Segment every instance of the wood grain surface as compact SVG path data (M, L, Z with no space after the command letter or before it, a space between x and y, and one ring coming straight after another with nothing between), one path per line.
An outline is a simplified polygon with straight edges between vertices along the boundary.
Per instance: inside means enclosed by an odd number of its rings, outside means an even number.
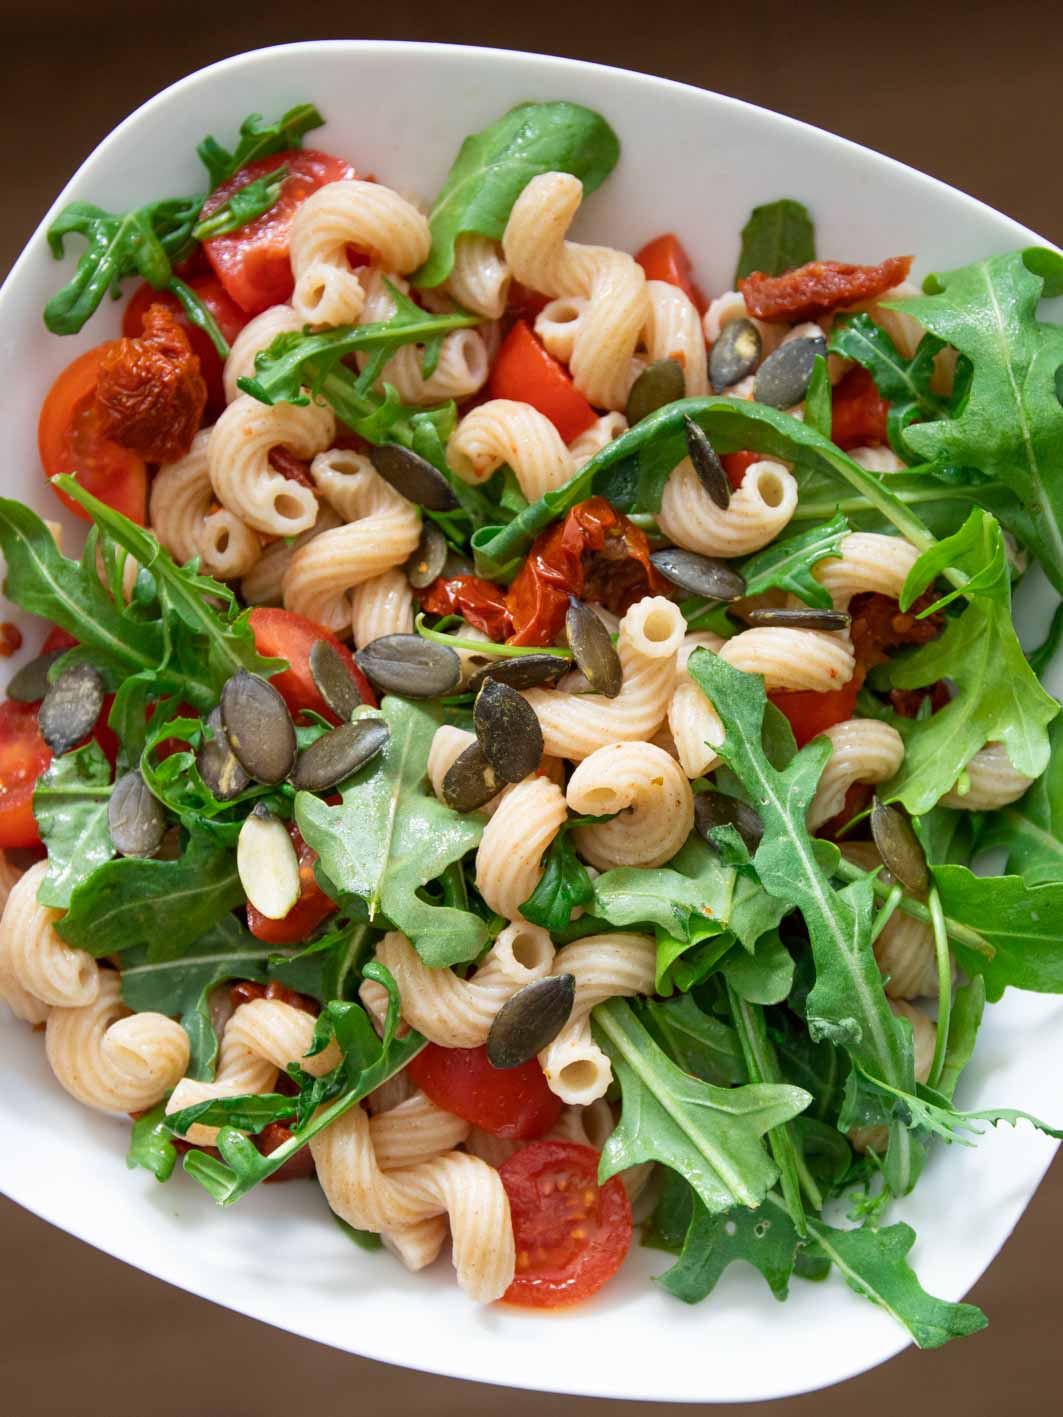
M939 176L1063 243L1063 185L1059 180L1061 50L1055 6L1015 0L1006 7L964 2L823 5L804 0L638 6L626 3L511 6L464 0L445 6L421 0L394 0L371 21L362 7L270 0L230 6L190 0L177 7L134 5L127 0L34 0L17 8L8 0L3 13L6 61L0 106L6 140L0 148L0 273L5 272L61 185L111 127L151 94L205 63L258 46L310 38L407 38L536 50L650 71L738 96L848 136ZM420 1375L321 1348L200 1301L101 1255L4 1201L0 1203L0 1362L5 1411L16 1417L222 1414L226 1417L282 1417L312 1409L318 1417L355 1412L377 1417L473 1417L505 1411L508 1417L596 1417L603 1402L509 1391ZM1063 1168L1057 1162L1002 1255L971 1295L991 1317L988 1332L928 1355L909 1350L886 1366L827 1392L769 1405L781 1417L930 1417L1042 1414L1059 1410L1063 1376ZM645 1413L694 1411L646 1404ZM439 95L425 94L426 123Z

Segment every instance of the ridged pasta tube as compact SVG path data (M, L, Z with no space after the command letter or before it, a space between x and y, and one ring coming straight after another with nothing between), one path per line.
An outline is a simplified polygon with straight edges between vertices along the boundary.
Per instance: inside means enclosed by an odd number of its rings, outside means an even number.
M572 459L573 471L578 471L594 456L601 451L628 429L628 423L625 415L617 411L612 411L600 416L594 423L571 442L568 450Z
M712 770L720 761L714 749L725 736L722 722L708 698L686 672L688 660L695 649L702 647L717 653L725 641L711 632L694 632L685 635L678 657L679 677L668 706L667 723L675 753L688 779L699 778Z
M732 495L729 505L725 510L713 502L699 480L689 459L684 459L671 473L664 488L658 520L661 531L677 545L704 555L738 557L762 548L777 537L793 517L797 504L797 483L782 463L767 459L754 463L747 469L741 485Z
M608 998L652 993L655 985L656 947L654 939L640 934L618 933L586 937L559 950L554 960L553 974L570 973L575 978L575 999L569 1020L551 1044L538 1055L549 1088L567 1104L587 1105L604 1095L612 1079L611 1063L592 1038L589 1019L590 1010Z
M685 393L687 397L702 396L708 392L706 344L700 316L690 297L678 286L660 280L647 280L646 287L648 309L643 338L650 361L672 359L682 367L685 377Z
M938 992L938 974L934 935L930 926L898 909L894 910L872 944L875 957L884 979L885 992L890 998L911 999L936 996ZM842 857L866 871L880 870L879 880L893 884L893 876L883 868L882 858L873 842L845 842L840 843Z
M875 591L894 599L899 597L908 574L920 554L915 547L901 537L870 533L854 532L844 537L839 546L841 556L823 559L813 569L814 578L829 592L836 608L845 609L854 595Z
M570 778L566 795L570 809L578 815L614 815L611 821L575 828L575 847L583 859L603 872L616 867L654 868L670 861L689 836L694 824L694 797L684 771L666 751L647 742L613 744L595 751L580 763Z
M788 332L788 325L766 322L750 318L743 294L736 290L729 290L712 300L707 308L703 321L704 334L710 346L718 340L725 325L736 319L750 319L760 334L762 343L761 359L765 358L777 348Z
M226 400L229 404L242 395L237 381L243 377L252 378L256 375L255 362L257 354L267 349L278 335L302 330L304 322L288 304L271 307L253 318L236 336L224 365L223 379Z
M93 957L84 950L70 946L54 929L63 912L39 904L36 894L48 871L47 860L31 866L11 887L0 920L0 980L10 980L16 988L3 990L13 1011L21 1016L32 1015L32 1022L41 1021L40 1010L22 996L28 995L40 1005L74 1008L91 1004L97 995L99 970Z
M205 429L197 433L190 450L182 459L160 466L151 484L150 507L150 526L161 544L179 565L199 556L202 573L224 580L231 580L247 574L256 564L262 553L260 537L234 513L223 507L217 507L209 471L208 452L211 430Z
M313 490L275 470L268 459L271 449L283 446L302 459L311 458L329 446L334 434L335 420L331 410L313 402L304 407L285 403L267 406L248 395L241 395L226 408L211 431L207 449L210 480L220 504L257 531L276 536L296 535L312 527L318 515L318 502Z
M78 1007L55 1007L49 1013L46 1029L46 1054L56 1079L74 1098L91 1107L108 1112L133 1112L153 1107L176 1084L187 1068L190 1052L188 1035L180 1024L154 1011L132 1014L121 1001L119 975L112 970L100 970L97 994L91 1003Z
M878 473L893 473L907 470L907 465L890 447L883 445L868 445L849 449L847 454L850 459L866 470Z
M423 373L424 351L422 346L405 345L386 363L377 381L378 389L389 383L395 388L403 402L410 404L434 404L452 399L461 400L477 392L487 380L490 362L484 337L477 329L461 328L449 332L442 340L435 370L426 378ZM366 302L359 322L365 324L388 320L394 312L396 304L381 272L373 271L366 278ZM405 294L408 284L398 276L392 275L385 278L397 289ZM358 361L361 368L366 366L369 356L361 355Z
M424 262L431 247L431 235L426 217L408 200L382 184L353 179L329 183L315 191L297 208L291 227L290 250L295 287L291 304L301 320L314 325L356 324L364 306L365 290L356 272L351 270L346 248L353 246L370 257L373 263L394 272L408 273Z
M503 256L500 243L476 233L464 233L455 240L453 267L443 286L461 307L490 319L499 319L505 311L507 297L512 275Z
M578 762L610 743L649 740L664 719L675 685L677 657L686 626L677 606L663 597L645 597L630 608L621 622L617 647L624 675L620 694L612 699L596 694L575 694L540 688L525 691L524 696L536 712L543 734L546 753Z
M846 634L777 627L759 627L743 631L725 642L719 652L719 657L745 673L762 675L768 691L775 689L825 692L840 688L853 677L855 659L851 642Z
M850 719L825 729L822 735L831 742L831 755L825 764L807 813L807 826L814 831L842 810L848 790L856 783L878 784L897 773L904 759L904 742L897 730L890 725L874 719Z
M414 624L414 601L413 590L404 572L396 567L359 584L351 593L351 624L353 641L356 647L360 648L383 636L412 632Z
M533 502L545 493L563 485L575 472L574 460L553 423L543 414L529 404L507 399L492 399L471 410L459 423L447 446L448 464L464 481L475 484L486 481L501 465L507 464L512 468L524 497Z
M542 875L542 857L567 817L567 806L563 792L545 777L533 776L518 784L505 794L484 830L476 857L476 886L490 908L510 921L524 921L519 909L531 896Z
M940 799L939 805L966 811L993 811L1010 804L1021 798L1035 780L1013 767L1003 742L988 742L968 762L964 770L967 781L967 791L959 791L959 782Z
M324 501L320 506L317 520L312 528L292 539L276 540L267 546L254 566L242 579L240 588L242 599L251 605L281 606L283 594L283 578L296 551L324 532L340 526L343 521L330 505Z
M227 1025L222 1036L215 1076L212 1081L184 1078L178 1082L166 1104L166 1113L171 1114L209 1099L265 1093L273 1090L279 1070L275 1064L249 1047L237 1031L231 1031ZM209 1146L215 1144L218 1128L195 1123L185 1132L185 1139L194 1146Z
M546 173L532 178L514 204L503 237L503 251L514 276L526 285L551 297L578 297L587 301L574 335L569 363L574 383L594 406L607 409L624 409L633 373L632 358L647 316L646 275L630 255L605 247L574 244L564 239L582 200L582 182L565 173Z
M372 1117L369 1128L378 1166L385 1171L420 1164L463 1143L468 1135L471 1124L435 1104L420 1091L416 1092L395 1106Z

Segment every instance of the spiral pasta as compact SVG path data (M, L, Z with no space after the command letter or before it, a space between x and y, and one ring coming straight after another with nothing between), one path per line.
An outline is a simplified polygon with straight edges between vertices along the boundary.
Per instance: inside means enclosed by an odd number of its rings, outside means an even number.
M1024 795L1035 779L1020 772L1012 765L1005 746L1000 742L988 742L972 757L964 768L968 790L960 792L958 783L940 799L940 805L959 810L973 811L993 811L1010 804Z
M515 474L522 493L528 501L535 501L545 493L563 485L575 472L575 462L553 423L543 414L529 404L507 399L492 399L471 410L459 423L447 446L448 463L458 476L468 483L484 483L502 464L508 464Z
M253 318L236 336L224 365L223 378L226 402L231 403L242 395L237 380L256 376L255 360L258 353L268 349L278 335L300 331L304 323L290 305L283 304L271 307Z
M720 657L742 672L761 675L768 690L792 690L825 692L840 688L852 678L856 665L851 642L846 634L779 627L759 627L743 631L726 642L719 651Z
M788 327L784 324L764 322L750 317L743 294L736 290L728 290L711 301L702 320L705 337L710 345L715 344L726 325L736 319L750 319L758 331L762 340L761 358L765 358L777 348L787 333Z
M499 242L475 233L464 233L455 240L453 265L444 287L461 307L490 319L499 319L505 311L508 292L512 276L503 256Z
M571 442L568 449L572 459L573 472L578 471L596 455L628 429L628 422L624 415L616 410L602 415L591 425Z
M822 735L831 742L831 755L825 764L807 813L807 826L814 831L842 810L848 790L856 783L878 784L897 773L904 759L904 743L899 733L890 725L874 719L850 719L825 729Z
M426 378L423 371L424 351L422 346L404 345L385 365L377 382L378 389L389 383L394 387L403 401L410 404L433 404L451 399L461 400L477 392L486 381L489 370L488 350L482 334L476 329L462 328L447 333L441 342L436 369ZM384 280L405 294L408 284L399 277L374 271L366 278L366 296L360 324L374 323L389 319L395 311L395 301ZM368 362L368 355L360 355L359 364L363 370Z
M310 458L327 447L333 438L335 420L331 410L313 402L305 406L283 403L268 407L248 395L240 395L226 408L211 431L207 447L208 469L215 495L223 507L257 531L276 536L295 535L312 527L318 515L318 502L313 490L275 470L268 456L273 448L284 447L300 458Z
M696 307L684 290L672 283L649 279L646 284L647 314L643 337L647 353L651 361L672 359L683 368L685 379L685 393L687 397L701 396L708 393L707 357L704 333Z
M897 600L907 577L919 554L915 547L901 537L855 532L844 537L839 546L841 556L823 559L813 569L814 578L829 592L836 608L846 609L852 597L861 593L876 592Z
M693 794L683 769L661 748L645 742L611 744L592 753L580 763L570 779L566 795L569 807L578 815L614 815L610 821L575 828L575 847L583 859L601 871L619 867L658 867L671 859L685 842L694 824Z
M890 998L911 999L936 996L938 992L938 974L934 935L930 926L898 909L894 910L873 943L875 957L884 979L885 992ZM893 885L893 876L883 868L882 858L873 842L845 841L840 844L841 855L848 861L866 871L880 871L880 880Z
M519 909L531 896L542 875L541 859L567 817L566 797L555 784L544 777L534 776L526 779L505 794L484 830L476 857L476 886L490 908L510 921L523 921Z
M685 635L678 657L679 678L668 706L667 721L672 747L687 777L691 779L701 777L713 769L720 761L714 750L725 738L723 725L713 706L699 686L686 673L688 659L696 648L705 648L717 653L725 641L711 632L694 632Z
M689 459L685 459L671 472L665 487L657 520L662 532L678 545L704 555L735 557L760 549L774 539L789 523L797 507L797 483L781 463L767 459L754 463L747 469L740 487L733 493L726 509L719 507L704 489Z
M896 1017L905 1020L911 1025L913 1035L915 1080L923 1084L928 1080L934 1052L936 1035L936 1025L924 1012L908 1002L898 999L889 999L889 1006ZM888 1130L884 1125L853 1128L849 1133L849 1139L855 1151L862 1153L871 1151L883 1155L888 1144Z
M40 861L31 866L11 887L0 920L0 987L13 1011L33 1022L43 1021L39 1006L79 1007L91 1004L97 995L99 971L94 959L84 950L69 946L58 934L54 926L63 913L40 904L36 894L48 871L48 861Z
M253 567L243 577L240 587L242 598L250 605L281 606L283 594L283 578L296 551L321 534L342 525L342 519L326 501L321 503L317 520L313 526L295 538L274 541L266 547Z
M150 506L150 527L161 544L180 565L198 556L203 573L224 580L231 580L247 574L256 564L262 553L259 536L230 510L216 506L209 472L208 453L211 430L205 429L197 433L190 450L182 459L160 466L151 483Z
M351 622L353 642L359 648L383 636L412 632L414 625L414 601L413 590L405 574L399 569L393 568L356 586L351 593Z

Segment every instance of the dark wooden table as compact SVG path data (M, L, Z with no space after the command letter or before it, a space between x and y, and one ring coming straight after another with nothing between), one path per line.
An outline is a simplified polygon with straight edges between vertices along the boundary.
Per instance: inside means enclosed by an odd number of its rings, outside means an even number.
M590 5L510 7L467 0L446 7L421 0L393 0L376 24L358 7L264 0L239 7L187 0L180 8L133 6L126 0L35 0L6 15L0 186L5 195L0 235L0 272L6 271L61 184L109 129L152 93L207 62L251 48L304 38L406 38L532 49L650 71L739 96L850 137L942 177L1063 243L1063 191L1058 178L1059 95L1063 63L1052 7L1016 0L1004 7L939 0L933 7L904 0L885 6L831 5L805 0L758 0L757 4ZM178 1292L97 1253L4 1202L0 1204L0 1345L6 1411L17 1417L223 1414L227 1417L279 1417L311 1407L317 1413L432 1414L593 1417L603 1403L502 1390L417 1375L311 1345ZM1063 1381L1063 1168L1057 1163L1004 1253L971 1296L991 1315L989 1332L930 1355L911 1352L841 1388L775 1405L786 1417L887 1417L897 1413L1025 1416L1058 1410ZM430 123L433 95L425 94L425 122Z

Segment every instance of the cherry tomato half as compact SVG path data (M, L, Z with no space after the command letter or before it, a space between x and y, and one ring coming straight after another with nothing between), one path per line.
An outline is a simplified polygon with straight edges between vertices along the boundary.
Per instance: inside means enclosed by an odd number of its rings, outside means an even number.
M319 854L305 842L295 822L288 824L288 830L298 858L300 881L300 897L287 915L279 919L266 918L252 903L247 902L247 923L252 936L269 943L286 944L301 942L308 939L325 918L336 910L336 905L321 888L314 873L314 866Z
M644 269L647 279L663 281L676 286L683 290L695 305L699 313L703 315L707 307L707 303L694 278L691 260L682 244L674 234L668 233L660 236L646 244L636 255L636 260Z
M888 441L887 428L889 402L881 397L871 375L866 369L857 368L850 371L832 390L832 418L831 439L839 447L846 450L866 444L884 444Z
M304 616L280 608L256 607L251 611L249 619L257 650L263 656L288 660L289 668L273 676L271 682L284 698L293 716L303 710L312 710L334 723L339 722L321 696L310 672L309 657L314 644L321 639L326 639L338 650L351 674L363 703L376 707L377 700L369 683L355 662L352 654L334 635Z
M137 338L142 334L144 317L151 304L162 304L174 313L200 363L200 368L208 389L206 416L208 422L214 421L224 409L223 362L208 335L189 320L179 300L172 292L156 290L145 282L135 291L124 312L122 331L126 338ZM211 274L191 277L187 283L208 309L226 340L231 344L250 318L229 296L218 279Z
M855 677L849 683L837 690L821 692L807 691L772 691L768 696L773 704L785 715L790 723L798 748L802 747L827 729L852 717L860 685Z
M499 1175L509 1199L516 1251L516 1273L502 1301L521 1306L555 1308L578 1303L596 1292L617 1272L632 1243L631 1207L621 1181L615 1176L599 1187L597 1176L600 1156L593 1148L565 1140L545 1140L532 1143L509 1158L500 1169Z
M497 1136L513 1139L539 1137L557 1121L561 1108L560 1099L549 1090L541 1068L535 1058L517 1068L498 1070L489 1063L484 1046L466 1049L446 1048L430 1043L409 1064L410 1079L437 1105Z
M6 700L0 703L0 848L39 846L41 838L33 812L33 794L38 778L52 761L53 754L41 736L38 723L39 705Z
M545 349L525 321L516 321L500 348L490 375L489 390L491 398L512 399L530 404L552 421L565 442L569 443L594 423L597 416L591 405L575 386L569 374Z

